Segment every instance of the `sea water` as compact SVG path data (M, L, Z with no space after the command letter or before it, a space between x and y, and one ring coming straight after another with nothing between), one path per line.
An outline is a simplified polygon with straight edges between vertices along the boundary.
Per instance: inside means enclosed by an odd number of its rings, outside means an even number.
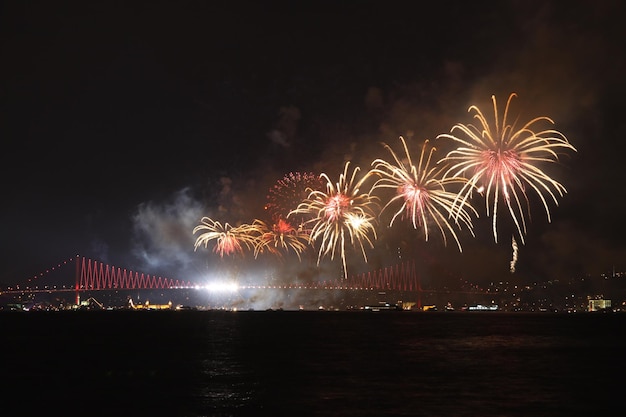
M555 313L340 311L191 311L130 311L0 312L2 339L2 415L135 416L470 416L474 417L611 415L624 409L625 340L626 313Z

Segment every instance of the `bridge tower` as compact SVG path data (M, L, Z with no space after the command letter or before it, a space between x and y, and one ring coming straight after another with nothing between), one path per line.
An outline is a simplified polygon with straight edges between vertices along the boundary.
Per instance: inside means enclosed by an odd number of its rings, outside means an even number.
M80 276L80 259L78 255L76 257L76 265L75 269L76 273L75 278L75 302L78 307L80 304L80 294L79 290Z
M417 273L417 306L418 310L421 310L422 308L422 293L421 278L421 274L419 273Z

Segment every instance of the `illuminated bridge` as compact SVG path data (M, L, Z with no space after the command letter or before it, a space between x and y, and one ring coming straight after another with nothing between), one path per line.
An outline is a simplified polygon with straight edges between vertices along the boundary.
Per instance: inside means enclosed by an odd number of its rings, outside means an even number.
M76 256L57 265L33 277L29 278L26 286L6 289L3 293L64 292L75 292L76 304L80 304L80 296L82 292L121 290L165 290L188 289L210 289L211 285L197 283L142 273L110 265L84 257ZM296 283L279 285L261 284L248 285L244 284L237 284L237 289L297 289L330 290L395 291L416 293L419 305L421 308L421 293L439 292L435 290L424 290L421 285L420 276L416 271L415 262L406 262L352 276L348 279L326 280L308 283ZM57 286L41 285L41 278L57 270L72 270L76 281L72 284Z

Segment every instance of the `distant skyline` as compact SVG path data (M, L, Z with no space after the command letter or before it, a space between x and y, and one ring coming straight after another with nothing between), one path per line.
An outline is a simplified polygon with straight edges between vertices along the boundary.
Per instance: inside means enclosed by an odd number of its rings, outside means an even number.
M313 275L336 269L334 263L313 274L308 262L260 260L221 259L209 250L194 250L193 229L204 215L234 224L262 217L269 188L290 171L324 173L337 178L346 160L367 170L373 158L388 156L380 142L398 145L400 135L408 139L414 154L426 138L443 153L446 145L435 139L458 123L471 123L470 104L489 110L492 93L503 103L512 91L519 95L513 107L521 120L549 116L577 150L548 169L568 191L551 210L552 220L549 224L539 201L532 200L526 243L520 244L515 274L509 271L512 252L510 235L495 244L483 206L477 203L476 237L461 235L463 253L434 235L427 242L406 223L384 232L366 266L353 259L356 270L394 263L402 244L407 255L421 260L434 276L445 268L451 276L465 275L480 283L505 277L524 281L626 270L625 205L623 154L626 32L622 23L626 11L622 2L488 2L477 5L445 0L417 14L404 6L369 0L356 5L334 2L257 4L252 2L215 6L192 1L130 4L7 1L2 7L0 49L3 59L0 134L6 144L1 161L3 184L0 283L19 283L77 254L116 266L182 279L211 270L240 269L271 273Z

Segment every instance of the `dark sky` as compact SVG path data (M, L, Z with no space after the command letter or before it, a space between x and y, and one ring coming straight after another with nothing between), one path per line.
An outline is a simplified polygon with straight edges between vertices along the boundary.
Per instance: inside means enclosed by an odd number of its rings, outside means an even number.
M376 1L234 2L174 1L122 2L15 1L4 1L0 15L1 92L0 134L3 141L0 252L0 283L19 283L77 254L124 268L183 279L209 265L222 263L205 250L194 252L192 230L203 215L234 224L261 216L268 188L289 171L339 173L347 160L365 168L376 157L387 157L379 142L396 143L401 134L418 142L448 132L455 123L471 121L467 109L472 103L489 112L493 93L503 105L510 92L517 92L516 109L524 119L548 115L578 150L550 168L568 191L557 207L551 205L552 223L548 223L540 205L535 207L525 246L520 248L516 280L529 281L626 270L624 152L626 74L626 9L620 1L487 1L483 2L439 1L417 10L410 2ZM452 274L478 281L509 279L510 237L494 244L482 204L475 239L464 239L462 255L453 244L443 249L440 241L414 242L415 250Z

